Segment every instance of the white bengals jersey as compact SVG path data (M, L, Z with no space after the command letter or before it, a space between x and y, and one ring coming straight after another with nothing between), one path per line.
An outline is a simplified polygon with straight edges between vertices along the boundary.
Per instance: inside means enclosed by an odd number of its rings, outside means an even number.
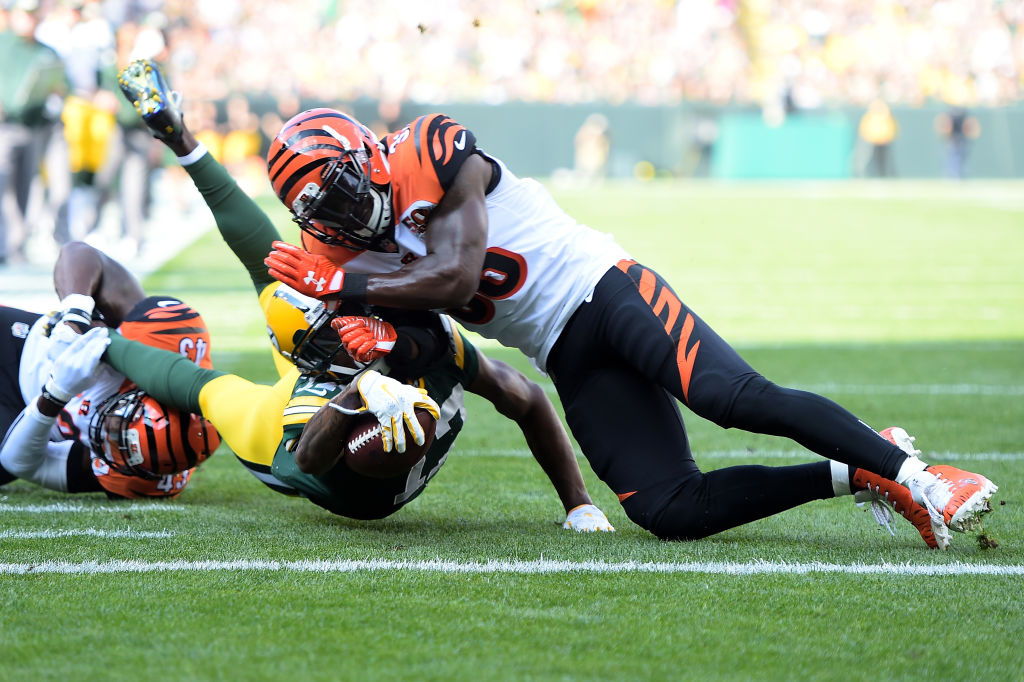
M462 308L445 311L467 328L510 347L520 348L543 372L548 354L575 310L590 296L601 277L620 260L629 258L628 253L609 235L580 224L560 208L545 188L533 179L515 177L499 160L501 180L486 197L488 224L487 250L479 288L471 302ZM398 223L395 230L399 253L364 252L344 264L346 270L367 274L395 271L412 258L426 255L424 234L410 231L405 223Z
M102 362L97 371L96 380L92 385L67 403L54 425L50 435L50 441L80 440L86 447L90 448L89 421L96 408L108 398L119 393L125 377ZM43 316L33 324L26 339L19 369L19 383L23 398L26 404L39 396L52 370L53 362L47 357L51 339L42 333L47 317Z

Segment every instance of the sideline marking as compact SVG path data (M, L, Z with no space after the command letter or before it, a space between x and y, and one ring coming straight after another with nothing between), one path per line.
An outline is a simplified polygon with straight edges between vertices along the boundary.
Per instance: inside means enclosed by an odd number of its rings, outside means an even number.
M1007 396L1024 396L1024 385L960 384L850 384L828 383L804 384L794 383L787 387L820 394L885 395L890 396L913 395L957 396L973 395L1002 397ZM557 392L552 383L545 381L542 385L546 393L556 396Z
M44 539L85 536L103 538L142 538L146 539L159 538L168 538L176 535L175 531L134 531L130 529L118 530L109 530L89 528L87 529L50 529L38 531L18 531L10 530L0 531L0 540L7 539Z
M1024 386L1016 385L956 384L900 384L894 385L872 384L851 384L821 383L793 387L816 393L832 393L882 395L972 395L995 396L1017 396L1024 395Z
M130 503L123 505L97 505L58 503L35 505L31 504L25 505L16 505L0 504L0 514L5 513L74 513L97 512L112 512L187 511L188 507L177 505Z
M213 561L164 561L152 562L126 560L101 562L53 562L0 564L0 574L35 574L40 573L74 575L165 572L258 571L289 571L319 573L343 573L389 571L433 572L451 574L514 574L617 573L705 574L738 575L828 573L832 574L914 576L955 576L972 575L1017 576L1024 575L1024 565L975 564L960 562L930 565L906 564L872 564L796 563L761 561L745 562L581 562L552 560L465 562L449 561L331 560L281 561L257 560Z
M730 449L728 450L694 450L693 454L697 459L704 458L747 459L753 460L776 459L809 458L821 461L820 457L811 451L800 449L782 449L764 450ZM997 461L1014 462L1024 460L1024 452L988 452L970 453L948 452L929 452L924 455L925 461L943 463L950 461ZM478 449L480 448L456 449L452 454L455 458L464 457L507 457L532 458L531 452L526 449ZM575 451L578 458L584 457L580 451Z

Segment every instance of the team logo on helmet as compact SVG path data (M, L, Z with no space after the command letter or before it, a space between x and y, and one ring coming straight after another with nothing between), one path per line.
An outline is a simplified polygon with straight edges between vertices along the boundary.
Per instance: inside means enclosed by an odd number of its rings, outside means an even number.
M220 445L220 437L213 425L199 415L183 413L175 409L165 407L140 389L133 388L112 396L102 403L90 420L89 433L92 451L114 470L126 475L152 479L190 469L208 458Z
M389 241L393 228L393 212L391 200L390 168L375 135L356 120L336 110L319 108L300 113L286 123L271 144L267 159L270 181L278 197L290 210L301 229L326 244L344 246L354 250L380 250L384 242Z

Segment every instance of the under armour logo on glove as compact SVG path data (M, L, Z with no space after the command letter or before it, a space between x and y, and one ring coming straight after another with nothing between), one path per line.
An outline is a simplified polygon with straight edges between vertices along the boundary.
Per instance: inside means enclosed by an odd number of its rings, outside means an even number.
M309 253L298 247L281 241L276 241L272 243L274 248L263 262L268 266L269 274L304 295L319 298L342 292L346 279L346 273L325 256Z
M315 292L322 292L326 283L326 279L322 277L317 279L314 271L308 271L307 275L303 281L307 284L311 285L315 283L316 287Z

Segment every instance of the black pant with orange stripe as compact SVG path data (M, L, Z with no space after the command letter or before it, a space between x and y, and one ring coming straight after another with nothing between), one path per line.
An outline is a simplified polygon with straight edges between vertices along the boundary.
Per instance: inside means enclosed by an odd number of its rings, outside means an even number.
M907 456L838 404L812 393L780 387L764 378L690 309L655 272L632 261L622 261L599 281L592 298L576 311L548 357L548 368L564 407L569 426L595 472L618 495L630 520L665 539L701 538L814 500L833 497L829 462L774 467L743 465L702 473L693 459L678 402L683 402L692 412L723 427L786 437L823 456L893 479Z

